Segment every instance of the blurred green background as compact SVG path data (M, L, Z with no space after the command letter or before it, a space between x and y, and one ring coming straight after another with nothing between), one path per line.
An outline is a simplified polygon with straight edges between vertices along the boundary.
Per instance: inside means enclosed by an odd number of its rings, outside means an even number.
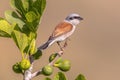
M63 55L64 59L68 59L72 62L72 67L70 71L65 74L68 76L68 80L74 80L75 77L80 73L84 74L86 76L87 80L120 80L120 76L119 78L120 72L120 1L118 0L47 0L47 6L41 21L41 23L38 31L37 46L41 45L42 43L46 41L54 28L57 24L65 18L68 14L73 13L77 13L81 15L84 19L77 28L75 32L71 37L71 39L69 42L68 46L65 51L65 54ZM12 65L21 60L21 55L18 49L15 45L11 39L4 38L0 37L0 80L22 80L22 75L15 74L12 70ZM48 58L50 54L55 52L59 50L58 46L55 44L44 51L43 52L45 53L42 58L38 61L35 62L34 71L38 70L41 67L48 63ZM9 4L10 0L1 0L0 3L0 16L4 18L4 11L10 9L10 5ZM42 79L42 75L32 79L34 80L38 80ZM59 69L55 69L56 73Z

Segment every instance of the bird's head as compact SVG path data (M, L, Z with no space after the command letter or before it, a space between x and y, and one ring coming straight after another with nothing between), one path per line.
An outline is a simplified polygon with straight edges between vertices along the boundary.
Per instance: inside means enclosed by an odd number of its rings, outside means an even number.
M65 20L69 22L74 25L75 25L79 24L81 20L83 20L82 16L81 18L79 14L74 14L76 13L72 14L71 14L66 17Z

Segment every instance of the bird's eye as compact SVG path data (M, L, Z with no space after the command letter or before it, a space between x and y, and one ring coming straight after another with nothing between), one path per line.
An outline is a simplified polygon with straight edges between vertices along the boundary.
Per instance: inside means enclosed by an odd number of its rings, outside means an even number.
M72 20L74 18L71 17L68 19Z

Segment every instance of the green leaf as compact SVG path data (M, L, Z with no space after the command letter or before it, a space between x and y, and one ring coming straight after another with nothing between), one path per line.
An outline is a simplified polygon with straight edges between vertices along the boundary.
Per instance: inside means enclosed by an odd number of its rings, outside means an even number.
M36 45L36 40L34 38L31 42L29 48L30 46L30 53L31 55L35 54L37 50Z
M29 11L29 10L30 6L29 8L30 4L30 1L33 1L31 0L22 0L23 6L23 7L26 12Z
M15 30L22 32L22 31L18 24L17 23L13 23L12 26L14 27L14 31Z
M33 32L31 32L27 34L25 33L27 35L28 39L28 45L24 51L24 53L29 53L30 51L30 54L35 54L37 52L36 43L36 36L37 34Z
M12 8L20 10L18 9L21 9L20 5L22 5L22 0L11 0L11 2L10 3Z
M29 36L29 41L33 40L31 39L36 39L37 35L37 34L38 33L30 32L28 36Z
M5 12L5 17L9 23L13 24L14 23L18 24L18 25L21 29L25 23L20 19L16 12L9 10ZM18 1L19 1L20 0L18 0Z
M25 11L23 7L23 5L22 0L11 0L11 7L15 9L19 12L21 16L24 16L26 12Z
M37 15L32 11L31 11L27 13L26 14L25 16L28 22L32 22L37 19Z
M84 76L85 75L79 74L75 80L86 80Z
M51 79L47 77L43 80L51 80Z
M64 74L62 72L58 72L55 76L53 80L66 80L66 78Z
M13 31L14 27L13 27L5 20L1 18L0 19L0 36L3 37L11 37L11 32Z
M27 35L18 31L14 30L12 33L12 35L11 35L16 44L22 53L23 53L24 49L27 47L28 43L28 37L26 36Z
M33 23L34 29L35 32L38 28L39 22L40 24L40 19L45 9L46 5L46 0L35 0L33 4L33 7L30 9L35 12L38 17L37 16L38 20L37 18L36 22Z
M46 0L36 0L33 4L33 5L38 11L41 16L46 6Z

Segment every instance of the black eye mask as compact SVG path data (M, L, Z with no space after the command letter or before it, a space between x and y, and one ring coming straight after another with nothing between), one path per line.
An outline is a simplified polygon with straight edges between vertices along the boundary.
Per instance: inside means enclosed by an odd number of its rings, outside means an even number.
M84 19L78 16L76 16L72 18L82 20Z

